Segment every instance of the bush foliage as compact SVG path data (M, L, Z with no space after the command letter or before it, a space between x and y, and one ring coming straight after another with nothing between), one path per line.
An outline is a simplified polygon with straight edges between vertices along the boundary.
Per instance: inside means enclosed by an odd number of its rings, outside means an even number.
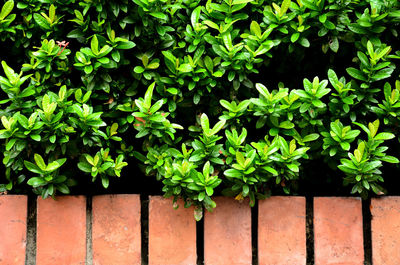
M0 113L3 128L0 132L4 169L1 179L0 191L26 189L27 185L44 197L70 192L70 187L79 183L78 175L86 174L107 188L111 177L119 177L127 163L141 163L146 174L153 175L162 182L164 195L184 198L187 204L210 209L215 207L212 197L216 189L239 200L249 196L251 203L281 188L286 193L295 192L307 169L312 170L313 164L306 161L324 161L324 166L337 170L349 192L367 196L371 192L384 194L382 168L385 164L400 162L393 154L400 146L394 135L399 131L400 91L399 71L396 67L400 58L399 43L400 3L395 0L207 0L26 0L16 1L10 0L3 3L0 15L1 64L4 73L0 78L2 93Z

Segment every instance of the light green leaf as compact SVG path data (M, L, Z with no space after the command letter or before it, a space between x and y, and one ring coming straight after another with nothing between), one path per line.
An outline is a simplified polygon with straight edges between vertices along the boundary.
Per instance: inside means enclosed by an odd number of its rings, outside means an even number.
M236 5L243 4L255 1L253 0L233 0L232 5Z
M45 171L47 166L46 165L41 155L40 155L36 153L34 155L34 159L36 164L41 170Z
M148 88L145 94L144 99L144 103L143 105L145 109L149 109L151 106L151 102L153 93L155 86L155 82L153 82Z
M178 71L186 73L190 72L194 69L193 68L190 64L181 64L177 69Z
M202 6L197 6L199 7L196 7L193 11L191 15L191 23L194 29L196 26L196 25L198 22L200 15L200 11L201 13Z
M209 121L208 117L204 112L201 116L200 120L202 129L204 130L202 131L208 132L210 128L209 127Z
M56 9L54 5L52 3L49 9L49 17L52 24L55 20L55 9Z
M210 135L214 135L222 129L225 124L226 120L222 120L218 122L217 122L210 132Z
M261 39L262 35L260 26L256 21L252 21L250 27L250 31L254 34L260 39Z
M291 0L284 0L282 3L280 10L280 13L279 14L281 17L286 14L286 13L290 6L291 2Z
M12 10L14 6L14 1L12 0L7 1L3 6L0 14L0 21L5 19L10 13Z
M93 38L92 36L91 45L91 51L94 53L92 54L98 55L99 53L99 45L98 40L96 34L94 34Z
M396 136L394 134L385 132L383 132L378 134L373 138L376 140L387 140L392 139Z

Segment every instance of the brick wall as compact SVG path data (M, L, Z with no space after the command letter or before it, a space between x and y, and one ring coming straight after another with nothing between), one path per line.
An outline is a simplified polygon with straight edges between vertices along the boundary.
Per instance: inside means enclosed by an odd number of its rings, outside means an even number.
M228 198L216 198L217 206L213 213L206 212L202 221L196 222L193 217L193 208L186 209L181 205L177 210L173 210L171 200L156 196L122 195L104 195L91 197L77 196L63 196L54 200L15 195L2 195L0 199L0 265L34 264L43 265L69 265L82 264L109 265L130 264L175 265L207 264L212 265L232 265L269 264L273 265L330 264L355 265L359 264L396 265L400 264L400 197L385 197L362 202L359 198L319 197L314 198L294 197L272 197L257 203L256 207L251 208L245 203L240 203Z

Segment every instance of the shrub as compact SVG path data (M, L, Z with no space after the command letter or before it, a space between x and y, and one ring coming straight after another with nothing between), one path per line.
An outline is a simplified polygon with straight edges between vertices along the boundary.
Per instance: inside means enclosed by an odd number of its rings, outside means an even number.
M315 164L324 161L326 167L342 171L344 185L351 185L351 193L358 193L365 197L372 191L378 194L384 194L382 171L383 162L398 163L398 158L390 155L400 147L394 139L399 127L400 103L399 99L400 87L396 66L400 57L398 34L400 19L400 4L395 0L376 1L370 0L219 0L215 1L183 0L122 0L116 1L34 0L8 1L2 6L0 17L1 58L4 75L0 77L2 93L0 116L4 128L0 132L5 171L0 191L24 189L27 184L44 197L70 192L70 187L77 184L76 174L86 173L107 188L111 177L119 177L126 164L141 161L144 171L162 181L164 195L184 198L186 204L210 210L216 206L212 199L215 191L241 199L249 197L251 203L280 188L286 193L293 191ZM393 151L388 150L385 141L389 142Z

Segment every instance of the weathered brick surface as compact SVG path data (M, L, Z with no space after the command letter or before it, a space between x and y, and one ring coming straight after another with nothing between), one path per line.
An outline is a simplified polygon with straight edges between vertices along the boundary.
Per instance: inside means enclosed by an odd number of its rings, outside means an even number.
M383 197L381 198L371 200L371 209L372 219L371 223L372 233L372 250L373 264L396 265L400 265L400 197Z
M150 196L149 207L149 265L195 265L197 260L196 249L196 222L193 215L193 208L184 208L182 202L178 209L174 210L172 206L172 200L163 198L159 196Z
M80 265L85 265L86 247L86 200L84 196L60 196L54 200L50 198L44 200L39 197L37 203L37 265L53 265L57 264Z
M324 198L314 198L314 232L315 262L316 265L364 265L363 237L362 207L360 198L346 198L332 197Z
M304 197L283 197L278 196L268 198L259 202L258 237L258 253L260 265L286 265L290 264L301 265L306 265L306 206Z
M222 198L220 197L215 199L217 206L212 213L206 212L204 222L204 247L205 265L224 265L228 264L233 265L248 265L252 263L251 229L251 211L247 202L240 203L231 198Z
M27 203L27 197L18 195L5 195L0 197L0 265L13 265L24 264L25 260L26 238Z
M93 197L92 210L93 215L92 219L93 265L120 265L141 264L141 238L140 215L140 195L104 195Z

